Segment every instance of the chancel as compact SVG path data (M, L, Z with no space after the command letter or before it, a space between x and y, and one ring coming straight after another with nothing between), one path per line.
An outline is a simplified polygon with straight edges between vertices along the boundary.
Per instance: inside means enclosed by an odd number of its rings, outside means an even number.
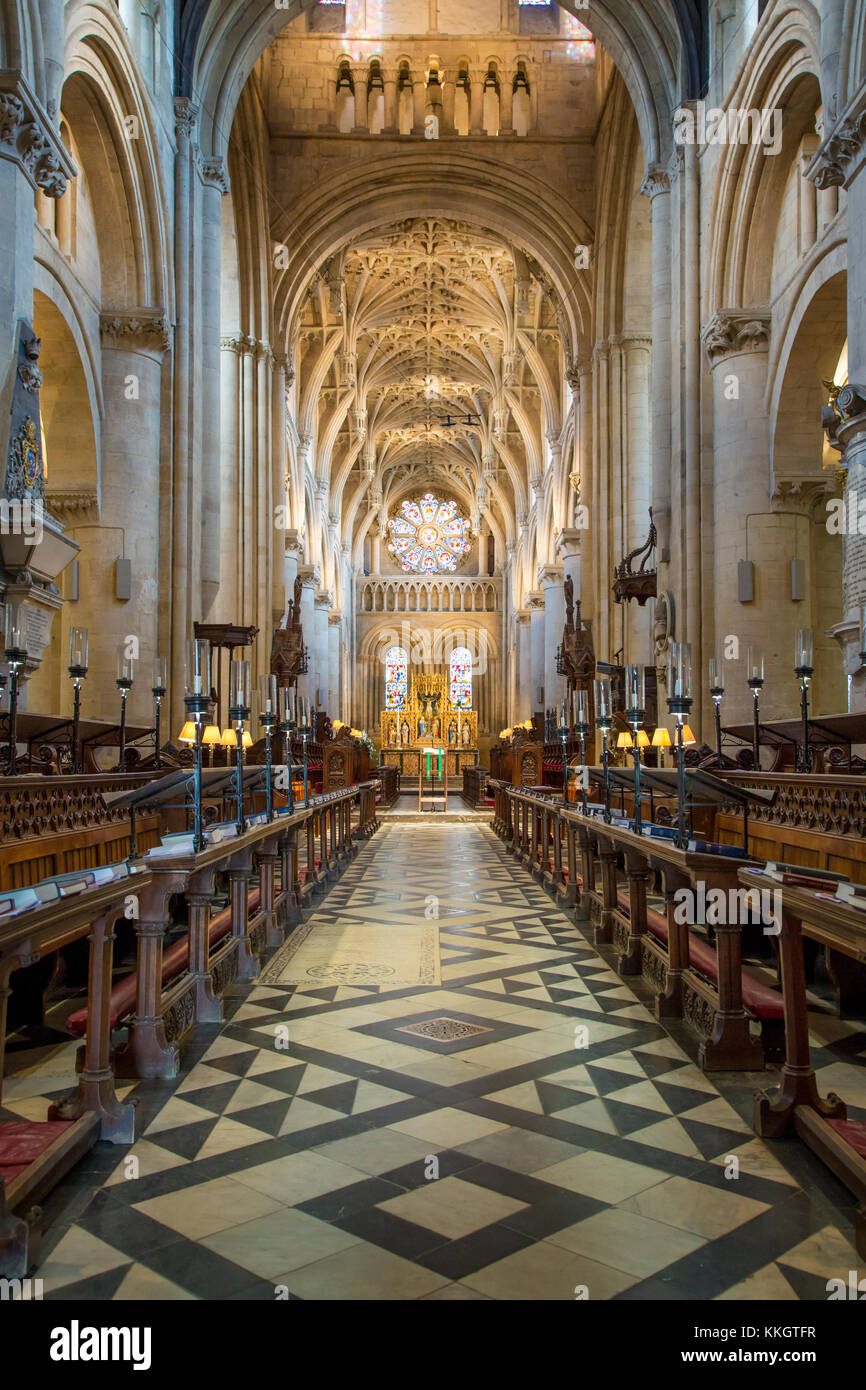
M866 0L430 0L8 0L0 9L0 1026L0 1296L65 1301L98 1350L99 1301L537 1300L647 1303L837 1301L866 1275L866 558L858 500L866 494L866 44ZM71 1333L56 1356L87 1359Z

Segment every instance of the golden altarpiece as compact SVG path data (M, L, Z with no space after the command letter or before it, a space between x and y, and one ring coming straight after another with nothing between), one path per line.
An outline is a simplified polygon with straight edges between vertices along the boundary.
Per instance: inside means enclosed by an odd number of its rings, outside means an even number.
M477 763L477 712L471 709L459 708L451 703L448 674L419 674L411 677L406 704L401 708L380 710L382 761L387 765L395 765L404 776L418 775L421 750L432 747L446 749L447 776L458 776L465 767Z

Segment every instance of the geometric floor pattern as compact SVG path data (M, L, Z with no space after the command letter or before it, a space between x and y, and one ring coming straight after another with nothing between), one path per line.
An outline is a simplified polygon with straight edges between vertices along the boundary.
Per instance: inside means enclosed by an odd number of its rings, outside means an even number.
M363 927L380 960L403 923L438 922L441 985L394 988L380 984L253 984L226 1000L227 1022L199 1032L180 1081L139 1084L141 1136L129 1151L109 1150L111 1166L97 1191L86 1188L47 1233L40 1268L46 1299L275 1299L417 1299L574 1300L578 1288L594 1299L826 1299L826 1281L858 1267L837 1185L807 1153L801 1176L786 1160L791 1144L766 1144L538 885L512 861L485 823L388 824L370 841L308 919L312 934L343 920Z

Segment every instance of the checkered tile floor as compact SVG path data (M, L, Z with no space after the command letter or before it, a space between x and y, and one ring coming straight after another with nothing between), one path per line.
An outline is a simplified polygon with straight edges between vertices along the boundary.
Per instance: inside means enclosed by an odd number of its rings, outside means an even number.
M275 1299L275 1288L296 1299L566 1299L584 1286L592 1299L826 1299L826 1280L857 1268L843 1191L798 1141L767 1146L530 877L512 861L486 825L387 825L372 839L315 911L312 928L339 918L367 924L371 933L396 932L394 912L438 921L441 985L404 988L334 983L240 988L227 1002L228 1022L195 1034L181 1081L138 1086L143 1133L131 1151L108 1150L111 1167L95 1194L84 1170L60 1186L40 1269L46 1298ZM864 1032L827 1021L844 1032L849 1060L861 1061Z

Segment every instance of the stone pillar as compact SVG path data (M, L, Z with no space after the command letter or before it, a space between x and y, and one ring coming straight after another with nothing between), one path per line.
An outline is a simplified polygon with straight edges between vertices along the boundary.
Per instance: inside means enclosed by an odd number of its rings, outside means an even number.
M517 707L514 712L514 721L519 723L530 717L535 707L532 676L531 613L525 610L515 614L516 638L517 694Z
M563 579L568 577L572 578L574 597L578 600L581 596L581 545L585 533L575 528L566 528L558 532L555 541L557 554L563 565Z
M661 165L652 165L648 170L641 191L652 199L651 221L652 225L652 498L654 520L658 531L658 557L660 566L668 563L670 552L671 472L671 396L672 373L671 348L671 221L669 176Z
M550 702L545 691L545 613L543 593L536 591L525 596L530 612L531 687L531 703L530 714L545 709Z
M191 495L194 473L191 444L194 434L190 406L192 391L192 327L189 310L192 303L192 229L194 224L193 171L193 133L199 109L187 97L175 100L175 136L176 140L174 206L175 293L178 312L174 346L174 409L171 562L171 645L169 706L172 726L183 716L186 641L192 636L199 582L200 526L195 524L199 513Z
M424 134L424 127L426 100L426 85L422 76L417 75L413 84L413 116L412 135Z
M314 606L314 643L311 647L310 672L313 698L319 708L325 708L328 696L329 676L328 616L332 601L332 595L327 591L319 591L315 593Z
M139 310L101 315L103 397L105 402L101 456L101 514L111 525L87 526L74 533L82 548L79 557L79 596L75 621L90 629L90 669L82 691L82 713L86 718L119 715L120 703L115 683L117 649L131 638L137 639L139 656L134 669L134 684L126 706L130 724L152 722L152 667L157 652L160 503L160 402L162 357L169 344L168 321ZM131 598L126 602L115 597L116 561L122 557L131 560L132 583ZM165 737L175 736L180 726L162 729Z
M556 565L548 565L539 570L539 577L544 589L544 668L545 708L559 704L564 697L566 686L565 678L557 673L556 652L561 647L565 622L564 577L563 567Z
M745 679L746 648L751 640L762 647L765 663L765 715L776 718L794 716L798 711L798 689L793 674L794 631L800 626L811 626L805 607L791 602L790 561L794 552L790 517L771 507L770 492L769 423L765 406L769 336L769 314L751 309L719 310L703 328L702 339L713 371L713 526L715 538L715 631L720 649L728 633L739 638L740 663L729 663L725 697L725 721L741 722L751 717L752 698ZM738 562L747 559L754 563L754 601L741 604L738 598Z
M455 130L455 100L456 88L454 79L440 74L440 80L442 88L442 113L440 134L452 134Z
M317 568L310 565L299 566L298 573L302 580L301 601L301 621L304 645L308 653L308 672L298 677L298 694L310 700L314 698L316 682L315 658L315 597L320 575Z
M847 191L848 264L847 283L848 365L849 381L866 381L866 124L861 116L858 120L841 119L826 134L807 171L807 177L813 181L821 194L829 194L843 187ZM829 14L822 18L822 37L829 18ZM833 5L824 8L832 13Z
M371 544L371 574L377 575L381 573L381 553L382 537L381 533L378 529L373 532Z
M333 610L327 616L328 627L327 631L328 653L328 692L327 709L331 719L343 717L340 677L340 667L342 628L342 614Z
M487 536L483 526L479 530L477 538L477 553L478 575L486 575L487 571Z
M846 467L844 493L842 501L843 588L842 621L833 631L842 651L845 673L854 678L852 688L852 708L859 710L866 709L866 672L860 663L860 607L866 603L866 537L860 534L860 517L866 509L866 385L849 384L840 391L836 399L836 418L828 430L831 442L842 447L842 457ZM825 427L831 413L825 410Z
M499 131L500 135L506 135L513 134L512 120L513 116L513 79L510 72L500 73L500 124Z
M220 388L221 210L222 197L229 192L230 184L224 159L204 160L199 171L202 184L201 199L201 217L197 220L201 251L201 332L197 343L200 377L201 423L201 478L200 497L201 551L201 601L194 618L204 619L209 616L220 585L220 516L222 492L220 458L221 395Z
M368 118L368 74L366 66L356 66L353 71L355 112L355 131L359 133L368 131L369 127Z
M295 580L298 573L301 549L301 538L298 530L293 528L286 530L284 540L283 571L286 600L286 614L288 610L288 601L293 598Z
M54 124L18 70L0 70L0 408L3 420L8 423L14 377L10 375L19 317L33 323L33 260L34 190L55 200L64 194L68 180L77 172Z
M383 72L384 102L384 119L383 134L395 134L397 130L397 74L392 70Z
M486 75L486 69L472 69L470 76L471 83L470 96L469 127L469 135L481 135L483 131L482 123L483 115L483 86Z

